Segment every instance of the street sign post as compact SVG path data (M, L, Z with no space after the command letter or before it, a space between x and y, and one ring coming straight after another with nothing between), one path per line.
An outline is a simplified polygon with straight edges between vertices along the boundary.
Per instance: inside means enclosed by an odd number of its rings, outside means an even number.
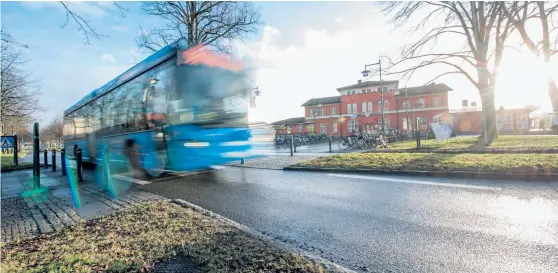
M18 164L18 159L17 152L18 154L17 139L17 135L13 135L15 136L1 136L0 143L0 145L3 152L5 148L6 149L13 149L14 159L14 165L17 166Z

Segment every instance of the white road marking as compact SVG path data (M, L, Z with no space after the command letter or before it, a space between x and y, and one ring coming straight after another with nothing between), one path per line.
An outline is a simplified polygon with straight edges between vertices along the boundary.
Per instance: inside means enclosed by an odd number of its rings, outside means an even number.
M438 186L459 188L474 189L496 191L500 191L503 189L499 187L493 187L473 185L464 184L446 183L433 182L418 180L400 179L383 177L371 176L356 175L336 174L328 174L328 176L348 178L362 179L382 181L386 181L398 183L415 184L429 185Z
M122 175L116 174L114 175L112 175L112 177L126 181L142 185L151 184L151 182L146 181Z

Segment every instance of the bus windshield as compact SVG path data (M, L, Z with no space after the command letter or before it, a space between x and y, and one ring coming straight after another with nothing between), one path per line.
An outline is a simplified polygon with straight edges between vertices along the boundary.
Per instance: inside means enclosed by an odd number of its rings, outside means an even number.
M210 123L246 123L249 106L249 92L246 77L243 71L237 72L217 67L211 67L204 65L183 65L177 67L177 94L178 100L175 101L175 107L176 115L173 123L195 123L199 124Z

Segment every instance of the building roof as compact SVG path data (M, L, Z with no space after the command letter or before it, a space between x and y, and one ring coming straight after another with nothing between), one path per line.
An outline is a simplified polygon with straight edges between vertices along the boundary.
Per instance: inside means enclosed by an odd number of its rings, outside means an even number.
M284 125L293 124L301 123L305 123L305 117L294 117L296 118L291 118L283 120L277 121L270 124L278 126Z
M334 96L330 97L314 98L313 98L309 100L300 106L310 106L322 104L336 104L340 103L341 99L341 96Z
M402 97L406 95L414 96L415 95L427 94L440 93L451 91L454 91L450 87L443 83L430 83L432 84L422 86L403 88L398 89L399 93L398 97Z
M389 81L368 81L362 82L352 85L337 88L337 91L341 91L349 89L359 88L371 86L380 85L381 83L386 84L396 84L399 82L396 80L393 80Z

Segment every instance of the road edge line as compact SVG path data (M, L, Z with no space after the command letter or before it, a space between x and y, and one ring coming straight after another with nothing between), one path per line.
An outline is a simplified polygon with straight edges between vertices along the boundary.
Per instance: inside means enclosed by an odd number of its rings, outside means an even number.
M182 199L173 199L170 201L185 208L189 208L193 210L218 221L224 224L232 226L256 238L275 245L281 248L301 254L304 258L322 265L327 270L331 272L348 273L356 272L340 265L308 252L286 243L277 240L254 229L206 209Z
M424 171L402 170L390 170L368 169L354 169L332 168L299 167L295 166L289 166L282 169L286 171L299 171L335 173L360 174L401 175L420 176L433 177L445 177L471 179L481 179L504 180L524 181L545 182L558 182L558 173L508 173L486 172L476 172L454 171L449 172L435 171Z

